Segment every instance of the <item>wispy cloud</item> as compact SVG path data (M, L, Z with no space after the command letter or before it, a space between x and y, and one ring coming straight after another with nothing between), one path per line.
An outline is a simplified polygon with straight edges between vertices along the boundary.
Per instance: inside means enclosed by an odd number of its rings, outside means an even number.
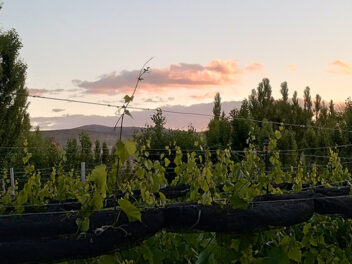
M346 62L341 60L337 60L328 64L329 66L328 72L330 73L337 74L341 74L348 75L352 74L352 64Z
M256 62L254 62L252 63L245 68L246 71L254 73L258 72L262 72L264 70L264 66L260 63Z
M39 96L47 94L58 94L64 91L64 89L53 89L55 90L44 89L30 88L29 90L28 88L29 95L35 96Z
M163 98L159 96L154 96L156 97L144 98L143 100L144 102L151 103L155 103L166 102L175 100L175 98L173 97Z
M53 112L57 112L56 113L65 111L65 109L56 108L52 109Z
M143 89L149 92L159 92L164 91L171 87L180 87L188 89L197 89L208 86L221 86L238 83L242 75L247 72L251 73L263 70L263 65L255 62L243 68L236 61L230 60L222 60L216 59L206 65L183 63L170 65L168 68L152 68L150 74L145 76L143 83ZM79 87L85 89L85 93L92 94L106 94L111 95L130 92L135 84L138 70L129 71L125 70L118 73L114 72L100 76L97 81L91 81L73 80L74 84Z
M203 94L199 94L191 95L191 98L198 100L200 100L212 98L215 96L216 92L210 92Z

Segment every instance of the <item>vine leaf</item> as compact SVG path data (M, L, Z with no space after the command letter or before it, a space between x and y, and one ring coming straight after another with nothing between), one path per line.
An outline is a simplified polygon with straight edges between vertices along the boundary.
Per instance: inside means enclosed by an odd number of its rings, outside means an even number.
M129 157L129 156L134 155L136 151L136 144L134 141L130 140L126 140L126 141L124 144L120 139L117 144L117 149L115 153L119 158L122 165L125 161L127 161Z
M101 264L115 264L116 262L115 256L113 255L105 255L101 256L98 260L98 263Z
M301 262L301 258L302 256L301 251L297 245L293 245L295 246L291 246L288 251L288 257L293 260L300 263Z
M203 264L208 263L209 255L209 253L206 249L204 250L200 253L196 262L196 264Z
M129 110L125 109L124 114L125 114L132 118L133 120L133 117Z
M290 262L287 253L284 249L283 247L279 246L280 247L275 247L271 249L268 255L268 256L263 258L264 261L262 262L265 264L278 264L276 263L285 264L289 264Z
M89 217L84 217L83 219L79 218L76 219L76 223L79 228L81 232L85 232L89 230L89 227L90 221Z
M130 202L127 200L123 199L119 199L118 202L122 211L126 214L130 222L133 222L138 220L141 222L142 222L141 217L141 213L140 209L139 209Z
M247 209L248 205L247 202L236 195L232 195L229 199L229 200L232 205L234 209L243 209L243 210Z
M209 244L208 247L203 250L198 256L196 263L197 264L213 264L217 263L214 258L214 253L215 245L213 242L210 246Z
M133 96L125 95L124 98L125 103L129 103L129 102L133 101Z

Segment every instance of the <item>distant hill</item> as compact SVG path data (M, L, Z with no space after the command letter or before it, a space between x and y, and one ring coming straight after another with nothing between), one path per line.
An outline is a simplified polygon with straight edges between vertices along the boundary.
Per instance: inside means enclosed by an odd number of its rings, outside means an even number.
M115 144L119 137L119 130L112 127L103 126L99 125L92 124L94 125L87 125L71 129L53 130L41 131L43 137L48 138L52 138L63 147L66 143L67 139L74 138L78 139L80 133L84 132L88 133L90 137L93 144L98 139L101 143L106 142L110 149ZM139 131L142 129L137 127L124 127L122 133L122 138L123 140L127 138L132 138L135 131Z
M212 115L213 102L201 103L188 106L178 105L165 105L160 107L166 111L162 113L166 118L166 128L179 129L187 130L188 126L191 125L198 131L202 131L206 129L211 117L206 115ZM41 131L56 129L70 129L76 127L83 126L87 124L97 124L108 127L115 123L117 119L116 115L111 116L91 115L78 114L74 115L66 115L50 117L31 117L31 123L40 126ZM151 117L154 113L154 111L147 110L139 111L131 111L133 118L124 118L124 125L127 127L145 127L145 124L152 125ZM232 109L241 107L241 101L227 101L222 103L222 109L227 115ZM180 112L205 114L204 116L187 114L175 114Z

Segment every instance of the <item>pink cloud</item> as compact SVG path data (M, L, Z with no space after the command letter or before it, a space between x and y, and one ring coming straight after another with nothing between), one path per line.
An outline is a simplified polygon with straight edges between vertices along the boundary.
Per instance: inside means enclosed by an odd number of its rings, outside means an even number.
M352 74L352 66L351 64L341 60L336 60L336 61L329 63L329 68L328 72L330 73L337 74L342 74L347 75Z
M142 90L150 92L161 92L171 87L177 87L189 89L197 89L208 86L223 86L238 83L241 77L246 71L253 72L262 70L263 66L259 63L253 63L245 68L241 68L237 62L232 60L222 60L216 59L206 65L182 63L178 64L172 64L166 68L152 68L150 74L144 77ZM106 94L111 95L130 92L135 84L139 70L129 71L125 70L119 73L115 72L101 76L95 81L89 81L73 80L74 84L79 87L85 89L85 93L94 94Z
M48 92L48 90L46 89L28 89L29 96L30 95L35 96L39 95L40 96Z
M252 63L246 67L246 71L251 72L261 72L265 69L264 68L262 64L257 62L254 62Z

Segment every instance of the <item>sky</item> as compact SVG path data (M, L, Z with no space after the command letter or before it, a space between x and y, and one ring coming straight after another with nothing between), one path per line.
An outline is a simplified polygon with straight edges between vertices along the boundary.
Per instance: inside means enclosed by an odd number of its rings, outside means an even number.
M245 99L263 78L270 78L274 97L280 98L280 84L287 80L290 94L295 90L302 96L305 87L310 86L313 97L318 93L326 100L332 99L336 102L343 102L351 96L352 86L352 15L352 1L310 0L283 1L277 0L224 1L190 0L165 1L159 0L142 1L89 0L3 0L3 8L0 12L0 27L3 31L14 27L24 43L19 57L28 65L26 84L30 94L121 105L124 96L131 93L136 81L138 71L149 58L154 57L148 64L150 71L138 87L132 106L150 108L178 109L183 112L192 109L211 115L211 103L216 92L220 92L223 102L233 102L233 107L238 106L237 102ZM33 125L38 125L43 129L69 128L84 124L97 123L113 126L118 113L115 108L52 101L29 97L29 111ZM208 120L200 121L198 116L174 116L167 116L173 128L183 128L192 123L199 130L206 128ZM140 126L147 123L152 112L135 113L136 119L128 119L126 125Z

